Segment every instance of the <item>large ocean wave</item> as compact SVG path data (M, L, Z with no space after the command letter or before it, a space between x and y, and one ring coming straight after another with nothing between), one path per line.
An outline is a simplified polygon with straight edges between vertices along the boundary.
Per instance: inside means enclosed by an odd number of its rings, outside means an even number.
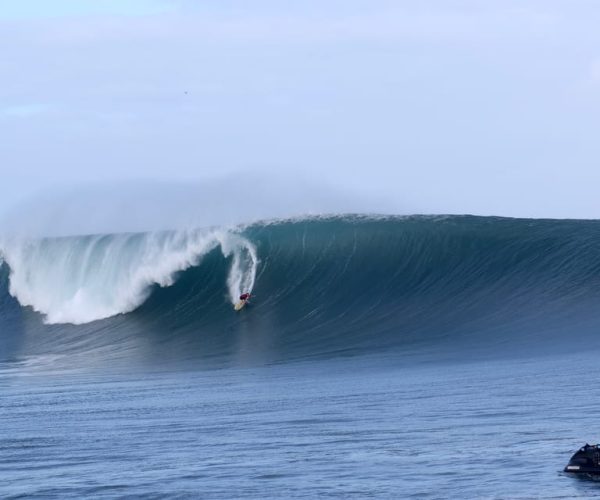
M32 354L95 352L95 359L107 356L126 358L156 349L162 357L202 358L252 351L254 357L269 359L405 349L436 349L441 345L520 346L526 341L541 346L576 338L580 345L595 341L600 323L600 222L516 219L465 216L397 217L342 216L258 223L240 228L18 240L2 243L3 264L0 279L0 333L4 358ZM252 306L236 314L232 306L240 292L255 291Z

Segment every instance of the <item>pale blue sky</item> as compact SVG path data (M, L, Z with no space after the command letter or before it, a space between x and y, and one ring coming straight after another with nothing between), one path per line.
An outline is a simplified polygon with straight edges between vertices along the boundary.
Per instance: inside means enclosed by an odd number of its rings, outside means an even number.
M0 211L35 191L78 184L144 178L188 181L238 171L275 171L284 176L293 173L392 200L399 212L447 212L531 216L600 217L600 3L594 0L384 1L296 1L38 0L0 1L0 183L3 187Z
M134 16L159 14L176 9L177 2L169 2L165 0L37 0L17 1L13 0L0 0L0 19L7 20L19 20L53 18L105 16Z

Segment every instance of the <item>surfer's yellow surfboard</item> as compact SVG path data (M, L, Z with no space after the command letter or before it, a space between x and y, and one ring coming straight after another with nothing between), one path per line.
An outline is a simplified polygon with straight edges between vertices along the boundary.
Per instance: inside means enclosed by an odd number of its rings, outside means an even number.
M234 309L236 311L238 311L242 309L246 304L247 300L241 300L235 304Z

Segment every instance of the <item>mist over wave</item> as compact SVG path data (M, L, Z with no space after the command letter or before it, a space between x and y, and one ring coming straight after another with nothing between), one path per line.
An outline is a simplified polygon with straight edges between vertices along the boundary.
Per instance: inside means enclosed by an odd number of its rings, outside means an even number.
M340 213L390 213L392 205L381 196L371 197L307 180L298 176L286 178L272 174L267 175L259 172L242 172L238 174L190 182L138 180L67 186L43 191L21 202L0 217L0 239L8 237L34 238L129 232L144 232L223 227L233 227L261 220Z

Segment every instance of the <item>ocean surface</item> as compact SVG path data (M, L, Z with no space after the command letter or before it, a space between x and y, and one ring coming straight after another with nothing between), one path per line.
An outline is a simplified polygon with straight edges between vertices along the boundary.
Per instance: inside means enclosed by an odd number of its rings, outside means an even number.
M600 401L600 221L510 219L494 217L452 216L379 217L351 215L255 223L240 227L28 239L4 238L0 245L0 498L316 498L567 498L600 496L600 482L570 477L561 472L574 451L584 444L598 442ZM240 312L232 311L238 295L252 290L252 302Z

